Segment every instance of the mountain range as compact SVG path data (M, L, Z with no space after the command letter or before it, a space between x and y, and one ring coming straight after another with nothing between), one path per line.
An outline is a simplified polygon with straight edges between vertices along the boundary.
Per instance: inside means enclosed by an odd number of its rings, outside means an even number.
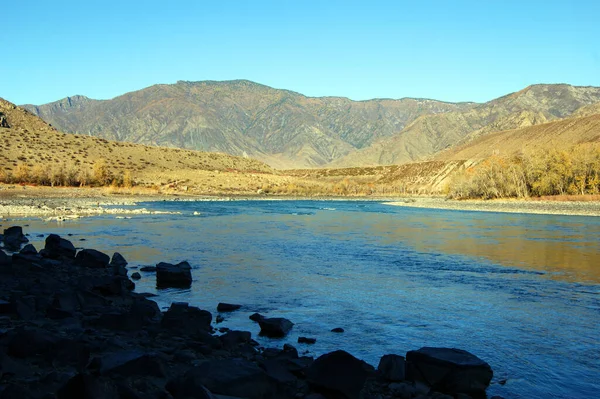
M150 145L218 152L255 158L277 168L349 167L397 164L430 159L441 151L466 144L492 133L542 124L573 116L593 115L600 111L600 87L579 87L563 84L530 86L522 90L485 103L451 103L427 99L380 99L356 101L340 97L308 97L292 91L276 89L244 80L218 82L210 81L155 85L108 100L95 100L79 95L42 105L23 105L30 111L64 132L84 134L106 139Z

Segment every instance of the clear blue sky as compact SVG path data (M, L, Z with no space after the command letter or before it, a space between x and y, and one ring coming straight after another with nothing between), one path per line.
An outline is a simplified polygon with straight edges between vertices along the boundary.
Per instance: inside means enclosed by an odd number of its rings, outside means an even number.
M104 99L159 83L174 83L178 80L214 80L247 79L278 88L290 89L310 96L345 96L352 99L422 97L450 101L486 101L536 83L562 83L600 86L600 1L486 1L353 1L349 0L291 1L165 1L82 1L7 1L1 7L2 44L0 48L0 96L18 104L27 103L41 104L75 94Z

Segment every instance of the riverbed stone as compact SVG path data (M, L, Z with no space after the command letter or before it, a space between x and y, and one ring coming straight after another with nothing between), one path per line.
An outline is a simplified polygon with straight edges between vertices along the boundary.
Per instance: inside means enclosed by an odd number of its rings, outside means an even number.
M77 398L88 399L110 399L119 398L119 393L116 385L111 379L104 377L100 377L84 373L79 373L73 377L57 391L56 399L72 399Z
M290 320L283 318L263 318L258 321L261 329L260 334L261 335L273 338L284 337L292 328L294 324Z
M28 244L26 245L18 252L22 255L37 255L38 253L38 252L35 247L31 244Z
M54 234L50 234L45 241L45 247L40 253L42 256L53 259L58 259L62 257L73 259L75 258L76 250L74 246L70 241L60 237L59 235Z
M125 259L120 253L116 252L115 252L112 257L109 265L112 269L113 273L113 275L122 276L127 276L127 271L126 267L128 263Z
M137 375L149 376L161 378L166 375L165 367L160 358L155 353L147 353L137 350L126 350L112 353L98 359L95 363L99 373L103 375L116 375L126 377Z
M192 282L191 267L188 262L184 261L177 264L172 264L164 262L160 262L156 267L156 279L157 287L162 288L172 287L175 288L187 288L191 287Z
M217 306L217 311L220 312L231 312L239 309L243 306L242 305L226 303L219 303Z
M316 359L307 369L306 374L310 386L317 391L322 393L329 397L329 395L351 399L358 399L361 391L368 377L374 373L374 368L365 362L356 358L343 350L340 350L325 354Z
M253 313L253 314L249 316L249 319L253 321L258 322L263 319L264 319L264 316L259 314L260 313Z
M474 397L485 397L485 392L493 376L493 372L489 364L469 352L460 349L450 348L424 347L418 350L408 352L406 357L407 365L407 380L423 382L436 391L453 395L460 393L468 394Z
M0 267L5 267L10 265L11 263L11 257L6 254L1 248L0 250Z
M389 354L385 355L381 358L377 369L382 377L389 381L405 381L405 358L402 356L393 354Z
M200 385L205 387L214 394L248 398L251 399L260 399L273 398L275 393L273 385L267 374L257 365L250 361L242 359L217 359L204 362L188 371L183 377L169 383L166 388L177 398L184 397L179 392L185 392L191 387L197 387Z
M219 337L220 340L225 348L232 348L241 344L245 343L249 343L251 339L251 333L247 331L232 330L227 332Z
M93 268L104 268L108 267L110 259L108 255L101 252L97 250L91 249L83 249L76 254L75 263L81 266Z
M6 248L12 251L17 251L23 243L30 241L23 234L21 226L13 226L4 230L3 239L4 244Z
M210 332L212 329L211 325L212 319L212 314L205 310L190 306L186 303L174 302L168 310L168 311L164 313L161 323L161 327L168 329L184 334L194 334L199 331L204 332Z

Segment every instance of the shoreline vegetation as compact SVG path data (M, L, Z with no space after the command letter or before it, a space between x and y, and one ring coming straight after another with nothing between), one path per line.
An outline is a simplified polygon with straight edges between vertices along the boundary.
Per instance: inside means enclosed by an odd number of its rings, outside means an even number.
M484 398L494 375L490 365L475 355L461 349L425 347L407 352L406 356L393 354L384 355L376 368L342 350L326 353L316 358L306 355L309 345L316 345L318 337L298 337L298 346L279 342L295 326L292 321L278 316L254 313L248 317L248 331L227 329L227 314L232 311L250 313L256 310L241 304L219 303L215 313L181 302L175 302L163 312L148 294L135 292L136 266L129 267L125 258L116 252L112 256L94 249L76 249L70 241L54 234L46 235L44 248L39 250L29 243L23 228L14 225L4 229L0 239L0 335L0 398L163 398L184 399L188 398L311 399L344 398L348 399L405 398ZM155 267L157 288L189 289L194 282L189 263L171 264L160 262ZM336 335L343 347L343 327L333 326L317 334ZM257 334L267 338L265 347L253 339Z

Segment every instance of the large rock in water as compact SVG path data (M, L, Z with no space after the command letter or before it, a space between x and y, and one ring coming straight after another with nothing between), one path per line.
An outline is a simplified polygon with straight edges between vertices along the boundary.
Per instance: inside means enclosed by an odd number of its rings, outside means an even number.
M485 398L485 392L493 376L493 372L489 364L467 351L451 348L443 348L425 347L418 350L407 352L407 380L423 382L434 390L452 395L462 393L477 397Z
M70 258L71 259L75 258L76 250L71 242L55 234L50 234L45 241L45 248L39 253L43 256L52 259L58 259L62 257Z
M290 331L294 324L290 320L283 318L263 318L258 320L261 329L260 334L261 335L274 338L283 337Z
M172 287L177 288L188 288L192 285L191 267L188 262L184 261L175 265L164 262L157 264L156 269L156 277L157 287L162 288Z
M306 371L306 375L309 383L314 389L323 393L328 397L341 397L351 399L358 399L361 391L368 377L374 373L374 368L365 362L356 358L350 354L342 350L338 350L321 356L310 365Z

